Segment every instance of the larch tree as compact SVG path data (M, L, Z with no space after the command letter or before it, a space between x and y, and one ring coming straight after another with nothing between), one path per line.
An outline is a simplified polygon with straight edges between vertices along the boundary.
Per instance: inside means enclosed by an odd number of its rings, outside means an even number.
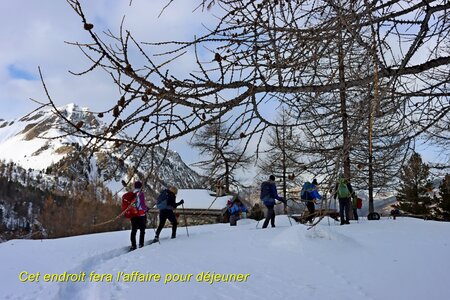
M197 9L217 15L217 23L203 32L194 33L194 38L188 41L150 42L138 41L124 20L118 32L98 28L84 11L79 0L66 0L80 18L90 42L73 42L91 62L90 68L72 73L82 76L97 69L105 71L112 79L113 87L120 92L115 102L106 104L104 110L96 112L99 117L109 117L109 126L102 132L92 132L82 124L74 124L59 112L42 77L48 100L45 104L51 106L72 129L69 133L87 138L90 142L87 148L94 152L103 147L141 148L146 150L192 133L209 124L226 119L231 124L239 124L242 145L249 145L252 139L259 145L266 131L281 125L274 119L273 110L289 109L297 112L294 125L306 132L309 155L317 155L310 165L325 174L336 174L340 168L350 178L359 170L367 172L369 190L377 186L377 175L387 163L376 158L389 154L390 162L402 162L410 142L422 134L434 132L441 128L448 132L450 58L448 47L450 29L448 25L450 2L443 0L415 1L319 0L294 1L280 0L242 1L216 0L199 0ZM174 71L180 58L192 58L192 69L183 74ZM397 121L393 128L387 121L393 115ZM358 129L365 126L369 127L366 132ZM133 132L128 138L122 132ZM168 1L168 5L176 5L175 1Z
M195 163L193 165L201 168L206 171L207 177L213 182L217 184L223 183L226 193L230 193L230 186L239 186L240 184L236 177L236 172L240 169L247 166L252 162L252 157L248 156L240 145L240 132L229 127L224 123L219 121L208 124L196 132L190 142L191 146L198 149L203 160Z
M282 195L286 200L288 189L300 185L302 180L300 175L305 172L305 167L301 159L301 154L297 150L302 136L297 127L288 125L295 123L284 109L279 115L276 122L281 126L275 126L270 129L266 140L267 148L261 152L262 157L258 166L262 175L267 178L272 174L277 178L281 179L282 191Z

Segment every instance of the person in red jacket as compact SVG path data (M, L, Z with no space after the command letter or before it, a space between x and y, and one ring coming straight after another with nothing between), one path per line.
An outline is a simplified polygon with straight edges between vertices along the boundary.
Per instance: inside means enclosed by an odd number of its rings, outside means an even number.
M139 180L134 183L134 189L133 193L137 194L137 200L136 207L138 211L138 216L131 218L131 227L132 227L130 239L131 241L131 246L130 251L135 250L136 248L136 238L137 230L141 231L140 232L139 241L139 246L140 248L144 246L144 242L145 232L147 222L146 213L149 210L145 202L145 197L142 191L142 184Z

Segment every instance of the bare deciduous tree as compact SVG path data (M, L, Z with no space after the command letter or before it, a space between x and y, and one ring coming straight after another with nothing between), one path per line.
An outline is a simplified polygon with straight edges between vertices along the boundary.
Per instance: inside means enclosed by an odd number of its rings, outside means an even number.
M215 183L223 182L226 194L230 192L230 186L235 185L239 186L239 182L235 177L236 171L241 168L248 166L251 162L251 157L247 156L239 145L239 133L226 126L223 122L218 121L208 124L196 132L191 140L190 145L198 149L203 160L194 164L194 165L206 170L208 178Z
M343 168L346 175L351 176L352 158L365 170L369 171L369 186L373 187L374 175L380 168L375 166L374 157L389 153L394 157L402 157L408 142L426 132L445 137L448 131L450 59L448 47L450 2L442 0L416 2L412 1L322 0L297 1L277 0L245 1L200 1L199 9L216 8L218 16L217 25L191 41L177 41L150 43L138 41L122 22L119 33L97 32L94 24L86 16L79 0L67 0L82 22L91 39L90 43L75 43L92 63L90 68L76 74L81 76L95 69L102 69L109 74L122 96L98 115L109 115L112 121L104 132L92 132L85 129L82 124L72 124L74 134L91 138L90 148L95 150L110 142L132 148L137 147L149 148L191 133L220 119L228 119L230 124L239 126L241 138L246 146L252 138L261 141L264 133L268 128L278 125L272 116L273 110L287 108L297 112L295 125L307 132L310 153L319 142L323 155L316 160L324 163L315 166L324 174L336 172L337 168ZM186 74L175 76L171 69L180 56L193 55L192 70ZM391 132L388 120L394 116L397 122ZM134 132L133 138L123 138L122 131ZM47 90L49 104L57 108ZM369 131L358 130L362 126L367 126ZM323 126L328 121L333 127ZM394 140L388 135L398 135ZM444 135L438 131L444 127Z
M281 126L274 126L269 130L267 142L267 149L261 152L263 156L259 165L258 166L265 178L268 178L272 173L276 178L281 179L282 187L282 194L285 199L287 199L287 189L296 186L300 186L302 179L300 176L305 171L305 167L302 162L301 153L297 149L301 143L300 140L302 136L297 127L288 126L295 122L291 119L286 111L282 111L279 115L277 121Z

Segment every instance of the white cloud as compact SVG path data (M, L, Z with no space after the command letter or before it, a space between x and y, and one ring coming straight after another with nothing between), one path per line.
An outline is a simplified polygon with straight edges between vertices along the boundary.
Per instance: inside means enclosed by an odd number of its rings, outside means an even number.
M101 70L90 73L84 76L72 76L68 71L81 72L89 66L89 62L77 47L69 45L64 42L88 42L90 38L82 26L81 20L71 8L66 1L42 0L38 1L17 0L13 1L0 1L0 38L3 42L0 51L0 118L11 119L23 116L37 107L29 98L46 101L45 91L39 79L38 66L40 66L48 89L53 100L60 106L73 102L97 110L109 106L110 102L118 99L117 89L106 74ZM158 18L162 8L167 4L168 0L133 0L133 5L129 6L129 0L104 0L82 1L85 14L88 20L94 24L95 31L100 34L108 28L117 33L124 14L126 27L135 35L138 41L154 42L176 40L191 40L198 31L203 29L203 24L215 19L211 12L192 12L197 4L189 1L176 1ZM177 63L176 72L185 74L191 70L195 61L192 54L187 55ZM184 147L177 144L177 149L189 164L196 160L189 151L182 152ZM11 67L33 76L25 79L16 74L12 74Z
M16 0L14 1L0 1L0 39L4 41L0 53L0 107L10 103L20 103L24 111L16 109L2 110L1 117L9 119L25 114L35 106L31 101L29 110L23 103L30 98L45 100L45 95L41 84L37 80L17 81L7 70L12 65L38 79L38 65L42 68L46 82L53 98L60 106L74 101L83 106L88 106L95 110L105 106L100 104L117 98L117 92L110 80L103 72L95 72L86 76L78 77L69 74L68 69L77 72L85 70L90 64L79 49L64 42L73 41L88 42L89 38L87 32L83 30L81 20L65 1L43 0L38 1ZM96 32L100 33L108 28L117 33L123 16L126 13L125 24L136 36L139 41L148 41L152 42L165 40L192 39L197 29L201 28L202 15L206 21L213 19L210 13L191 13L195 4L185 0L172 4L159 19L158 15L167 1L152 1L134 0L133 5L129 7L129 1L119 0L97 0L95 1L83 1L85 13L89 21L94 23ZM178 65L178 71L187 70L191 67L188 61L184 60Z

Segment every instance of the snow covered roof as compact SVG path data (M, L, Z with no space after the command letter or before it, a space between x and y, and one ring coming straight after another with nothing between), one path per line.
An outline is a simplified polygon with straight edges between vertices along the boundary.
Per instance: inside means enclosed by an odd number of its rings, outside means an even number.
M177 196L177 201L180 201L182 199L185 201L184 206L187 209L223 209L226 205L227 201L233 198L233 196L229 195L218 197L215 196L212 191L207 190L203 189L179 189Z

